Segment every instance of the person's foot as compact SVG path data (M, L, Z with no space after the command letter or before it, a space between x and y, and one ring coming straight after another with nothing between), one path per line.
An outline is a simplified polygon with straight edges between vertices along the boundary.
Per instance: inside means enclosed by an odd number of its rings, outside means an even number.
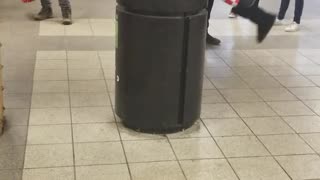
M266 19L263 24L258 24L258 34L257 41L260 43L264 40L272 28L275 22L276 18L276 16L272 15L271 15L267 18Z
M71 8L63 8L62 11L63 22L61 22L65 25L71 25L72 23L72 19Z
M228 16L230 18L236 18L237 16L235 13L231 12L230 13Z
M276 26L280 26L284 25L284 20L281 20L277 18L275 21L274 25Z
M300 27L299 29L299 24L295 22L292 23L285 28L285 31L288 32L295 32L299 31Z
M34 19L38 21L45 20L53 17L53 15L52 8L50 7L43 7L39 13L34 16Z
M221 41L218 39L214 37L209 34L207 34L206 40L207 44L214 45L220 45Z

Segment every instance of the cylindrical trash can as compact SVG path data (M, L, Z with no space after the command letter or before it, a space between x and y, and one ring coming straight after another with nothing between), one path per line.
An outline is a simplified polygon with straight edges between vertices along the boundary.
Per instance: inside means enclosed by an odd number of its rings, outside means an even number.
M116 66L116 113L121 118L124 125L128 128L143 132L152 133L167 133L179 131L187 128L193 125L196 120L200 118L204 60L205 54L205 41L207 30L207 0L117 0L117 19Z

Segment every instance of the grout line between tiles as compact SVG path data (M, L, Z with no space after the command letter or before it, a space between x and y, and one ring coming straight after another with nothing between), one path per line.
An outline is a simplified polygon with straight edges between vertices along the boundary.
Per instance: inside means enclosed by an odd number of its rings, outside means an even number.
M302 116L306 117L305 115L301 115L283 116L279 115L276 111L274 111L284 122L285 123L292 129L295 134L299 136L299 137L307 146L313 150L311 151L313 151L320 156L320 153L317 153L313 147L296 131L287 121L285 121L283 117L297 117ZM314 115L306 115L309 116L317 116L319 117L316 112L307 105L306 104L303 100L298 97L289 89L293 87L289 87L283 86L283 88L284 88L288 91L300 101L298 102L304 103L302 104L310 110L310 111L314 113ZM265 102L269 107L273 109L267 102ZM307 77L307 76L302 75L302 77L308 78ZM277 79L272 76L276 81ZM306 57L307 59L311 61L310 59ZM267 73L269 73L271 75L268 71ZM299 72L298 72L299 74L301 73ZM295 69L294 66L293 68ZM305 87L300 87L303 88ZM258 139L260 140L259 137Z
M299 137L310 149L316 153L316 152L301 136L288 122L283 119L283 117L297 117L297 115L288 116L282 116L277 113L267 102L265 102L287 125L287 126L291 128L295 134L299 136ZM288 91L300 101L298 102L302 102L310 111L314 113L314 115L310 115L308 116L313 116L317 115L311 108L304 103L302 99L298 98L295 94L290 91L289 87L283 86L283 88L284 88ZM272 154L267 148L257 135L257 138L269 152L273 157L274 159L279 165L286 173L291 179L293 178L289 175L289 174L284 168L281 164L275 157L277 155L272 155ZM278 81L277 79L268 72L266 72L270 74L272 78ZM296 155L298 154L294 154L292 155L287 155L290 156ZM305 116L303 115L298 115L299 116ZM247 126L251 129L248 125ZM260 96L259 93L258 96ZM246 123L245 120L244 123ZM281 85L280 81L279 82ZM303 77L305 77L304 75ZM313 152L312 154L314 154Z
M120 129L118 123L116 123L117 130L119 137L122 148L124 155L127 166L127 167L129 174L131 180L133 179L131 170L129 165L128 158L126 153L124 144L122 140L122 135L121 137ZM116 119L117 119L113 106L113 103L111 98L112 98L109 91L107 80L105 77L105 72L102 70L104 81L106 87L107 93L109 99L113 114L114 120L117 121ZM101 57L98 51L97 50L97 54L99 59L101 70L102 68L102 66Z
M187 177L182 167L181 162L180 162L176 153L170 140L167 136L166 139L170 146L171 150L173 153L175 157L175 161L177 162L182 173L185 179L186 180L187 180Z
M23 179L24 170L25 164L26 155L28 143L29 126L30 120L31 109L32 105L33 93L33 83L34 83L32 79L31 95L30 104L30 105L28 109L28 115L27 126L26 137L25 144L24 148L25 146L24 152L22 166L22 173L21 178ZM34 79L35 71L35 70L33 70L33 77ZM34 69L36 65L37 64L34 64Z
M222 150L222 149L219 145L216 140L213 136L211 132L210 132L208 127L206 125L200 117L200 120L208 132L211 136L211 137L217 146L219 150L222 154L224 158L227 162L230 167L237 178L239 180L240 180L240 176L239 175L234 168L228 159L225 154Z
M68 87L68 93L69 107L67 107L71 110L69 112L71 124L70 130L71 130L72 145L73 157L73 164L74 180L76 180L77 179L77 175L75 165L76 165L75 148L74 143L74 139L73 124L72 126L73 122L73 119L71 109L71 99L70 84L69 69L69 65L67 62L67 71ZM66 56L68 61L68 51L66 51Z
M281 166L280 161L279 163L276 159L265 145L258 137L250 127L243 119L240 115L233 107L233 105L232 107L230 103L229 105L241 119L244 124L248 127L258 141L262 144L266 151L270 154L273 159L278 165L286 174L290 179L292 179L288 172L284 169L285 168ZM269 104L267 104L264 100L264 102L273 112L279 116L277 112L276 112L272 109ZM263 99L259 94L255 92L257 96ZM251 90L255 91L254 90L254 88L252 88L249 86ZM246 81L244 81L247 85L248 85ZM242 80L243 80L241 76L240 78ZM219 89L218 92L220 93ZM251 59L250 56L249 58ZM241 50L240 52L242 52Z

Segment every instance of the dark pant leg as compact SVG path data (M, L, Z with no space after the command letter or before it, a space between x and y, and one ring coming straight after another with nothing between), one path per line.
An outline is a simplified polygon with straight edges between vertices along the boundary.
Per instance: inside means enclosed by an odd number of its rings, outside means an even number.
M286 14L287 10L289 6L290 0L281 0L281 4L279 12L278 17L279 20L283 20Z
M253 6L249 8L245 8L238 6L232 9L232 12L239 15L240 16L248 19L254 23L257 24L264 24L265 20L269 18L272 15L262 10L264 9L259 8L259 0L257 0Z
M209 28L209 22L211 14L212 8L213 8L214 0L209 0L207 9L208 13L208 20L207 25Z
M299 24L300 24L302 14L304 6L304 0L296 0L295 3L295 10L294 21Z
M255 14L252 14L256 11L257 11L259 3L259 0L256 0L254 5L253 6L249 8L245 8L240 6L237 6L232 9L232 12L241 16L242 17L249 19Z
M49 0L41 0L41 6L44 8L51 7L51 1Z
M66 9L64 8L70 9L71 8L70 3L70 1L68 0L59 0L59 4L62 9Z

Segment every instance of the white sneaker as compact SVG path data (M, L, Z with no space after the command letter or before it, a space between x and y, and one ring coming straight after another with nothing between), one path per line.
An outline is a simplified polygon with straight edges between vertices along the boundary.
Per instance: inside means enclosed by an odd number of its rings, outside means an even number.
M292 23L285 28L285 31L288 32L295 32L299 31L299 24L295 22Z
M237 15L231 12L230 13L228 17L231 18L236 18L237 16Z
M284 20L280 20L277 18L274 24L276 26L280 26L284 25Z

